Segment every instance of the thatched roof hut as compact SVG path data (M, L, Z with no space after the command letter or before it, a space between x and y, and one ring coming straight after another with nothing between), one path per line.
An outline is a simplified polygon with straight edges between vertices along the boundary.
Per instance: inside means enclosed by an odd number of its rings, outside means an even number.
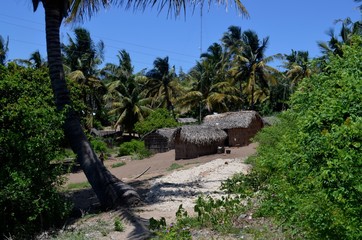
M191 125L178 128L174 133L175 153L175 159L187 159L194 158L205 155L213 154L217 153L218 147L223 146L227 136L225 132L221 129L209 126L201 125Z
M262 118L265 126L271 126L279 123L280 122L280 118L279 120L276 116L271 116L267 117L264 117Z
M143 137L143 139L147 148L154 153L159 153L168 151L172 149L174 149L173 136L174 131L175 132L176 128L164 128L162 129L158 129L147 134Z
M113 138L122 136L123 132L122 131L112 130L98 130L94 128L92 128L90 132L90 134L96 137L109 138Z
M177 122L183 124L190 124L197 123L197 119L193 118L177 118Z
M246 145L250 143L250 139L264 126L262 119L258 113L254 111L240 111L238 112L228 112L220 114L209 115L204 118L203 125L209 126L218 127L226 132L228 136L227 140L226 145L233 146L242 146Z

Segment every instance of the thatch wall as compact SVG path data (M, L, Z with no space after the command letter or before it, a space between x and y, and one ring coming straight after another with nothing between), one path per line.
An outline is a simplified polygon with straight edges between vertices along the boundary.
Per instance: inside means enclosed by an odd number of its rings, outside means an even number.
M221 129L208 126L196 125L192 125L190 126L184 126L177 129L174 134L175 152L175 159L187 159L194 158L205 155L213 154L217 153L218 146L224 146L224 143L227 136L225 132Z
M209 115L204 118L204 125L218 127L226 131L228 136L225 144L231 147L240 146L244 146L249 144L251 139L264 125L262 119L258 113L254 111L241 111L239 112L229 112L221 114Z
M159 129L152 132L144 136L143 139L145 143L145 145L151 152L156 153L166 152L172 149L174 149L173 134L176 129L177 128L165 128L163 129Z

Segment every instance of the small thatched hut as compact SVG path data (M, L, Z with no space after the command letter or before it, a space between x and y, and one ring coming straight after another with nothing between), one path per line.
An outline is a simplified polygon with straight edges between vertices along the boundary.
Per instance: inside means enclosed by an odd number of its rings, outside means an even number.
M112 130L98 130L94 128L92 128L90 132L91 135L96 137L109 138L114 138L122 136L123 132L122 131Z
M145 145L151 152L156 153L166 152L172 149L174 149L174 145L172 137L174 132L175 132L176 128L164 128L162 129L158 129L147 134L143 137L143 139L145 143Z
M251 139L264 125L263 120L257 112L253 111L241 111L237 112L228 112L220 114L210 115L206 116L203 123L204 125L218 127L226 132L228 136L225 145L232 147L237 146L244 146L249 144Z
M182 124L184 125L188 124L192 124L197 123L197 119L193 118L177 118L177 122Z
M224 143L227 136L225 132L221 129L209 126L197 125L188 125L179 128L174 132L175 154L175 159L187 159L194 158L205 155L213 154L217 153L218 146L224 146Z
M271 117L264 117L262 118L264 123L264 126L271 126L279 123L280 122L280 118L279 120L278 118L274 116L269 116Z

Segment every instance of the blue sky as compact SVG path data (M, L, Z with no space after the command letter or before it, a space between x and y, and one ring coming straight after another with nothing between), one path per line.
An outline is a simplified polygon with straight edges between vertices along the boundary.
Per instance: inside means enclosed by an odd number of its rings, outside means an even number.
M90 31L92 39L96 42L102 40L105 44L105 57L104 62L119 63L116 56L119 50L125 49L130 54L136 72L146 68L151 70L153 61L158 57L169 57L169 62L178 69L189 70L199 58L201 50L205 52L212 43L219 42L224 32L232 25L240 26L244 30L253 29L261 38L270 37L267 55L282 53L289 54L291 49L309 51L311 57L321 55L316 41L327 41L329 38L325 32L330 28L339 29L340 25L334 25L334 20L351 17L353 21L361 20L361 15L354 0L306 0L302 1L288 0L241 0L250 14L250 18L245 18L238 15L234 6L229 6L226 12L224 6L212 5L209 10L205 4L204 8L201 27L200 8L196 8L194 14L190 8L185 19L183 15L177 18L168 17L165 10L159 15L157 9L148 9L144 12L135 12L118 8L109 9L102 11L84 23L62 27L61 34L61 40L66 43L68 38L66 34L72 34L72 29L77 26L83 27ZM9 48L8 59L27 59L33 51L39 50L44 57L46 56L44 15L42 6L33 14L31 0L3 0L0 9L0 35L4 38L9 37Z

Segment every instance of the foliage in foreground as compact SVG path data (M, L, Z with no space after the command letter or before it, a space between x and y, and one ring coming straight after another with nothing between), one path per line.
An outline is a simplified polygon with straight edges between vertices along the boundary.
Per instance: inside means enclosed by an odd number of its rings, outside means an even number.
M144 142L142 141L136 140L134 139L129 142L125 142L120 145L119 151L119 155L122 156L131 155L132 157L132 159L142 159L150 156L152 154L151 153L145 146Z
M62 135L62 119L53 106L49 80L46 71L21 68L13 64L6 68L0 66L0 93L1 97L0 104L0 219L0 236L15 236L19 238L28 237L42 229L53 226L66 216L69 209L69 206L58 193L56 187L62 183L59 178L60 170L50 164L51 160L55 158Z
M337 56L332 56L324 71L303 80L291 101L292 109L281 116L281 123L273 127L264 129L257 139L260 145L251 176L258 183L253 185L248 184L248 190L262 190L265 198L259 213L275 217L285 226L300 230L296 234L307 239L362 239L362 226L361 222L362 210L362 114L362 71L361 67L362 57L362 38L354 38L352 45L343 47L343 57ZM247 183L248 179L240 178L240 182Z
M362 213L362 148L361 144L362 140L362 70L359 65L362 60L362 38L355 38L352 46L344 46L343 57L333 55L323 72L313 75L308 79L304 79L291 100L292 109L280 115L280 122L276 125L265 129L255 138L259 143L258 154L250 160L254 166L252 172L246 176L241 174L235 176L222 184L222 189L229 193L238 195L239 197L217 200L210 198L199 198L195 206L195 210L198 214L198 218L192 218L185 216L178 218L177 223L168 227L163 221L152 221L157 230L157 239L171 239L175 236L191 239L191 230L200 227L204 227L226 233L233 233L238 220L236 217L246 210L241 207L240 198L244 198L258 192L262 199L258 211L254 216L267 216L278 220L288 239L362 239L362 227L360 217Z

